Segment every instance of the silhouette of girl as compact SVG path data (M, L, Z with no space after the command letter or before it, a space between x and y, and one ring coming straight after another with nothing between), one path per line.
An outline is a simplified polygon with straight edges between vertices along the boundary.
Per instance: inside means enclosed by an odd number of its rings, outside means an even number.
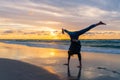
M107 25L101 21L95 24L93 24L86 28L79 31L76 31L72 32L65 29L62 29L62 31L63 35L65 31L69 36L71 40L70 39L71 43L68 51L68 63L64 65L68 65L69 66L70 59L72 55L77 54L78 56L79 62L79 66L77 67L81 67L82 66L81 59L81 52L80 54L81 48L81 44L79 40L78 40L80 35L84 34L85 33L91 29L99 25Z

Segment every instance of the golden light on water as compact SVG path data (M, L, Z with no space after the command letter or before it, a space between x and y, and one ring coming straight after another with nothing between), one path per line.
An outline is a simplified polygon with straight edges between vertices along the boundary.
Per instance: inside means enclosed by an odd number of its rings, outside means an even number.
M60 50L49 48L48 47L47 52L45 48L30 47L24 46L19 45L9 44L0 43L0 52L1 52L0 57L3 58L1 57L11 58L20 59L24 58L22 59L27 58L43 58L41 59L48 58L63 57L67 55L68 54L59 54L63 52L60 52ZM12 56L9 56L9 54L7 54L9 51L10 55Z
M55 53L54 52L50 52L51 57L52 56L55 56Z

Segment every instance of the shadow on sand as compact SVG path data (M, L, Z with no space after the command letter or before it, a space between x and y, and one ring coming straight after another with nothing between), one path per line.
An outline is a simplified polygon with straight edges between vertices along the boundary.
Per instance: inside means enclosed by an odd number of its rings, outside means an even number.
M40 67L35 66L31 64L20 61L15 60L7 59L0 58L0 80L60 80L58 76L51 73Z

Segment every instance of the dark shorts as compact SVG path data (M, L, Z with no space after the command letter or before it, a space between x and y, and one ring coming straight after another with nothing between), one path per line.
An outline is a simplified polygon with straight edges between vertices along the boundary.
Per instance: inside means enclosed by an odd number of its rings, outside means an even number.
M70 55L71 56L76 54L80 54L80 52L78 52L68 51L68 55Z
M68 54L71 55L76 54L80 54L81 49L81 45L80 42L72 42L69 49Z

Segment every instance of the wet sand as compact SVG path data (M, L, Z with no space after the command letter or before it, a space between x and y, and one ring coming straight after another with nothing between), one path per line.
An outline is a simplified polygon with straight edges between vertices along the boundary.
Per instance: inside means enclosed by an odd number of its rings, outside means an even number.
M72 57L71 60L69 70L67 66L63 65L63 64L67 62L67 51L63 50L47 48L40 48L25 46L21 45L11 44L0 43L0 79L3 80L61 80L59 79L64 80L120 80L120 59L119 61L120 55L118 54L106 54L98 53L82 52L82 65L83 65L81 69L76 67L79 65L78 64L78 61L77 56ZM71 76L67 76L70 75L71 73Z
M49 80L47 79L52 80L60 80L58 76L49 72L46 70L42 68L31 64L16 60L6 59L2 59L1 57L0 62L0 80Z

